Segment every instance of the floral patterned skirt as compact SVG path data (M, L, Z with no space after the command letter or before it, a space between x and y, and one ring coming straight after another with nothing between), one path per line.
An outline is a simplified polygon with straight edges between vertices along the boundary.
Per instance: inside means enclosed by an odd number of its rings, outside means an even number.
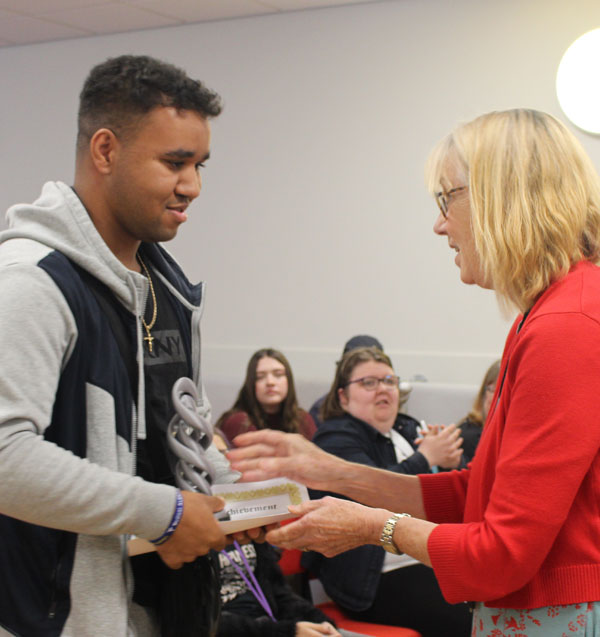
M509 609L487 608L481 603L477 603L474 610L473 619L472 637L600 637L600 602L585 602L576 604L544 607L531 610L525 609Z

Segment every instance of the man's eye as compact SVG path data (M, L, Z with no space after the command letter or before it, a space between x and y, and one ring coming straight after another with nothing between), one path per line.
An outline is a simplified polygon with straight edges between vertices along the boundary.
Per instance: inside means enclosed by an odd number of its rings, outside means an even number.
M205 167L205 164L202 162L200 162L196 164L196 170L199 171L200 169Z
M183 166L183 162L182 161L168 160L165 162L172 168L176 170L178 170Z

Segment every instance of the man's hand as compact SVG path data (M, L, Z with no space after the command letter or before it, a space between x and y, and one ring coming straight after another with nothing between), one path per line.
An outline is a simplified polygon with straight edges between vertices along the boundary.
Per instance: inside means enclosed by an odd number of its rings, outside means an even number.
M181 491L184 505L182 518L172 536L163 544L155 548L163 561L171 568L180 568L184 562L192 562L199 556L206 555L210 549L221 550L226 546L226 538L213 514L223 509L225 503L222 498L214 496L208 496L187 491Z

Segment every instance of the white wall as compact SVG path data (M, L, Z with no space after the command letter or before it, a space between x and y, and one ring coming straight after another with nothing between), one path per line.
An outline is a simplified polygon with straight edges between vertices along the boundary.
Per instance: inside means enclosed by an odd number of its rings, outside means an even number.
M422 170L429 148L456 123L493 109L523 106L548 111L564 119L554 93L555 72L563 52L576 37L600 24L600 4L594 0L394 0L387 2L226 21L0 50L2 169L0 176L0 207L35 197L45 179L72 180L77 96L89 68L106 57L130 52L155 55L181 66L222 94L226 108L214 125L212 157L204 173L204 191L191 210L191 218L170 247L192 277L209 282L204 327L205 375L242 377L248 356L258 347L272 345L288 353L297 377L329 380L344 341L353 334L366 332L379 336L403 377L423 374L431 380L477 383L488 364L500 354L509 323L500 316L492 293L462 285L446 242L430 232L437 208L424 189ZM600 140L577 132L596 164L600 166Z

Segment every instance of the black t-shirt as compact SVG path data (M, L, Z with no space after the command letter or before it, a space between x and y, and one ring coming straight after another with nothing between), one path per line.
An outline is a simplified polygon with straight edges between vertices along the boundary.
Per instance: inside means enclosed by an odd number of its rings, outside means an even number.
M157 317L151 332L153 339L151 353L147 341L143 341L145 385L146 440L138 440L137 455L137 474L147 481L174 484L173 469L174 458L166 447L166 434L167 426L174 414L171 393L174 382L183 376L191 376L191 365L188 359L182 332L173 305L174 301L154 270L150 269L157 303ZM146 324L150 324L153 312L153 300L149 290L144 313Z

